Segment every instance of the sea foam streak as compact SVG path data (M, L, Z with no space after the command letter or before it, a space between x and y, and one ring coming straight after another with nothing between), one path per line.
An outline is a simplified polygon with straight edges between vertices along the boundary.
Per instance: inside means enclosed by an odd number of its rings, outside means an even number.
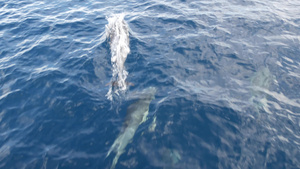
M127 56L130 52L129 43L129 35L128 26L126 22L124 20L124 14L123 14L112 15L114 16L107 18L108 22L106 26L106 36L109 41L111 53L112 74L112 78L110 84L110 88L107 94L106 95L109 100L112 100L112 98L113 90L118 96L120 91L125 92L127 88L126 78L127 78L128 73L125 68L124 66Z

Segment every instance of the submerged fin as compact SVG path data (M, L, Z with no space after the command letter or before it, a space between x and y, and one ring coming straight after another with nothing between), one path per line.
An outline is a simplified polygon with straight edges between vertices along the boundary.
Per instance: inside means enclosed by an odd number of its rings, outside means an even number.
M116 150L116 145L120 143L118 143L119 141L118 142L119 138L120 137L118 137L110 148L106 156L106 158L109 156L111 152Z
M112 145L108 152L105 158L107 158L109 156L113 149L113 147Z
M117 153L113 160L112 164L110 169L114 169L116 165L121 154L119 153Z
M119 135L118 137L113 144L109 150L106 156L106 158L109 156L112 151L116 151L117 151L116 154L114 158L110 169L114 169L116 164L117 164L118 160L120 156L124 151L118 151L117 152L119 145L120 147L121 142L120 142L123 136L124 135Z

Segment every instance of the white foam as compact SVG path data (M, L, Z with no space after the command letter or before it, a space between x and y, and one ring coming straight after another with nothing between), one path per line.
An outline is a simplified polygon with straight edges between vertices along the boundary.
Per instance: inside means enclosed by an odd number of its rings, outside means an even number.
M125 14L117 14L107 18L108 22L106 26L106 36L109 41L111 53L112 75L111 83L110 84L110 88L106 96L110 100L112 100L112 96L113 92L119 95L119 91L124 92L128 89L127 88L126 80L128 73L125 68L124 64L126 60L127 56L130 52L129 41L129 32L128 25L125 21L124 18Z

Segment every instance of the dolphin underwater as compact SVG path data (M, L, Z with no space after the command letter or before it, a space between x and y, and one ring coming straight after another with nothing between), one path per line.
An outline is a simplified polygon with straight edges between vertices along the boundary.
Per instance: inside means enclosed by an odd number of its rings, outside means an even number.
M111 165L111 169L114 169L116 165L121 154L123 154L125 151L126 146L130 143L139 125L146 121L147 116L149 111L149 106L151 102L155 97L156 89L155 87L149 87L149 88L142 90L144 91L139 92L140 97L139 100L132 104L127 108L127 112L123 126L123 130L121 131L119 135L110 148L106 156L107 158L113 150L114 152L115 150L116 154Z

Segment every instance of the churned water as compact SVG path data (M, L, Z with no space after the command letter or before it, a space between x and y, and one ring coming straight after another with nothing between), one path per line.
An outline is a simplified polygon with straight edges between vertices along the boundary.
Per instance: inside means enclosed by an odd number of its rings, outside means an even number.
M259 168L300 168L300 0L286 0L261 1L253 0L159 0L140 1L52 0L0 0L0 169L82 169L123 168L150 169L154 168L203 169L226 168L230 169Z

